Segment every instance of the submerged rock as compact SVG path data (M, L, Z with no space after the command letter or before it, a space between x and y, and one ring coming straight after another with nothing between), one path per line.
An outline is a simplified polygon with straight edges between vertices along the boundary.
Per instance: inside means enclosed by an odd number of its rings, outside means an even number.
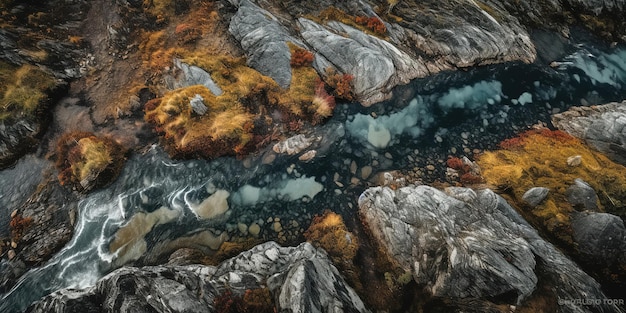
M407 271L411 271L416 282L426 287L433 295L460 298L498 299L513 304L521 304L536 289L538 272L547 275L556 288L554 297L560 299L580 299L585 298L606 299L598 283L552 245L541 238L535 230L503 199L490 190L475 190L476 197L468 197L468 192L462 188L448 189L449 196L431 186L402 187L395 191L386 187L376 187L366 190L359 199L359 211L373 237L387 255L398 265ZM566 301L560 308L562 312L586 312L585 308ZM598 310L620 312L619 308L608 302L602 302Z
M224 300L233 301L234 305L246 305L247 294L260 289L269 289L269 293L261 293L268 297L273 294L272 299L258 299L270 304L275 302L275 310L279 312L368 312L359 298L343 279L324 252L307 243L294 247L282 247L273 242L269 242L257 246L215 267L198 265L145 267L141 268L126 267L115 271L101 279L95 286L85 290L64 289L47 296L30 307L26 312L85 312L94 310L104 312L135 312L148 310L152 312L218 312Z
M315 140L315 138L308 137L302 134L300 134L291 137L285 140L275 144L273 147L273 151L277 153L285 153L289 155L297 154L303 151L309 147Z

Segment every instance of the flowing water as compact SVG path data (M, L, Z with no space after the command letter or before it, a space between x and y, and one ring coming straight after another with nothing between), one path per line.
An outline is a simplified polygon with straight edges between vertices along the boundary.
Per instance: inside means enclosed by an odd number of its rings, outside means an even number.
M138 260L143 263L158 262L178 247L188 245L209 251L239 232L239 224L259 225L262 238L276 237L275 222L280 221L282 228L306 229L312 216L328 208L346 214L353 214L355 199L369 182L359 179L367 166L373 173L417 167L446 159L447 155L471 155L471 149L495 148L498 142L538 122L548 123L550 114L567 109L570 105L586 105L626 99L626 48L597 50L588 45L569 46L569 54L561 56L555 69L542 64L509 64L484 67L463 72L444 73L397 88L393 100L366 109L352 103L339 105L333 119L317 130L324 138L317 157L310 163L299 162L296 157L280 156L268 165L255 158L244 162L229 157L210 161L172 161L156 146L144 154L133 156L116 182L104 189L90 194L79 202L79 214L73 240L44 266L28 271L10 292L2 296L0 312L23 311L30 303L55 290L68 287L81 288L92 286L102 276L118 267ZM8 206L14 190L3 185L0 189L0 204ZM201 208L222 209L225 199L228 205L226 213L213 218L201 218L211 214ZM19 172L29 171L19 167L0 173L0 181ZM134 230L115 234L127 222Z

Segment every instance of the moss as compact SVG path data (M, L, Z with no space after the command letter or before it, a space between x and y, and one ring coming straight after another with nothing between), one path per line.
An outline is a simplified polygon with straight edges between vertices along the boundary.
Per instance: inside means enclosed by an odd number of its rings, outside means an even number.
M32 65L24 65L18 68L0 61L0 93L2 97L0 104L0 121L9 117L24 116L32 116L47 98L47 93L57 85L55 79L49 74Z
M146 120L154 124L158 131L162 132L170 149L173 154L179 153L183 156L195 155L208 158L224 155L239 155L244 154L257 144L257 135L267 131L266 129L256 129L258 125L267 125L266 121L271 120L269 109L278 110L284 118L273 122L289 124L296 118L316 123L330 116L334 108L334 102L320 96L319 85L321 81L316 71L311 66L298 66L292 69L292 81L289 89L283 89L272 79L247 66L244 58L235 58L227 56L209 56L197 54L181 60L186 63L202 68L211 74L212 80L222 89L222 94L216 96L203 86L191 86L167 92L158 103L152 102L145 106ZM193 114L189 101L197 95L201 96L208 111L202 115Z
M186 154L198 154L205 157L213 157L223 155L233 155L241 153L253 137L253 115L250 108L245 106L254 96L265 94L271 89L279 88L274 81L244 65L242 61L227 57L219 58L203 58L196 57L184 59L184 62L201 67L210 72L213 78L223 91L221 95L215 96L206 87L199 85L182 88L166 93L154 110L146 106L146 120L155 124L164 134L168 144L173 148ZM190 100L197 95L201 96L208 110L205 115L196 115L191 111ZM198 142L206 142L205 146L197 146ZM229 147L221 149L224 143Z
M571 245L570 213L575 209L567 202L566 191L576 178L580 178L589 183L599 196L601 209L625 218L626 198L626 168L609 160L608 158L584 145L581 141L560 131L536 130L521 134L520 137L504 141L501 145L506 148L496 151L486 152L476 161L482 169L482 174L488 184L495 186L517 206L527 218L541 224L542 228ZM535 185L549 188L550 192L546 200L535 208L530 208L521 200L524 193ZM567 158L576 155L582 156L582 163L576 167L567 164Z
M371 22L361 23L363 17L359 17L351 15L342 10L332 6L320 12L318 16L308 16L306 17L316 22L324 24L330 21L337 21L360 30L368 34L384 39L386 38L386 29L381 20L376 17L371 17Z
M111 139L103 137L96 137L94 134L86 132L73 132L65 134L58 140L56 154L57 159L56 164L59 174L59 181L64 185L72 185L80 190L87 191L104 185L115 179L121 170L125 156L125 149L120 145Z
M349 232L341 216L333 212L326 210L322 215L314 217L309 228L305 231L304 236L306 240L315 246L324 249L328 254L333 263L346 277L349 283L356 288L360 290L359 271L354 262L359 246L359 242L356 236L351 232Z

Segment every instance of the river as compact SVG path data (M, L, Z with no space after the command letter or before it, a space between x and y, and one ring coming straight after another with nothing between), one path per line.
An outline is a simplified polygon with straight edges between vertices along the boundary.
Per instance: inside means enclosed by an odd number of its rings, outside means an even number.
M426 182L441 176L447 155L472 155L474 149L495 149L498 142L541 121L549 126L549 116L573 105L590 105L626 99L626 47L609 48L582 38L577 43L575 35L550 68L544 61L531 64L510 63L438 74L397 88L391 100L366 108L353 104L339 104L334 117L314 134L323 137L316 158L308 163L298 161L297 157L279 156L269 164L256 157L243 161L227 157L214 160L176 161L169 159L159 146L154 146L145 153L132 155L117 181L105 188L87 195L78 203L79 213L72 241L43 266L28 271L10 292L2 296L0 312L19 312L41 297L60 288L84 288L94 285L99 278L118 267L135 262L146 264L161 262L163 257L179 246L189 245L209 251L228 238L242 235L241 225L259 225L261 238L277 239L276 222L284 229L284 236L306 228L313 215L328 209L347 215L353 214L357 196L371 183L360 176L372 176L383 171L422 168L430 164L437 165L436 169L423 175ZM31 156L13 168L0 172L0 205L8 209L15 204L17 187L6 183L10 178L28 174L40 161ZM210 202L214 209L223 206L225 200L227 212L214 218L202 219L201 207ZM128 222L134 230L115 237L116 232ZM124 248L112 253L108 247L116 240ZM34 182L25 182L24 192L34 189Z

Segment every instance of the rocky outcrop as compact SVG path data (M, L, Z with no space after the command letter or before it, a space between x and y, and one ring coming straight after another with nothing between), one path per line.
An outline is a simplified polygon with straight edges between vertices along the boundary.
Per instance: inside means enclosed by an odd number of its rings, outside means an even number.
M626 229L622 220L617 216L606 213L585 212L575 214L572 221L573 236L583 256L588 261L609 266L617 262L621 262L621 264L626 264Z
M96 310L102 312L135 312L148 310L152 312L216 312L221 307L225 296L237 305L237 301L248 301L245 295L264 288L269 290L277 312L368 312L359 298L351 288L347 286L335 267L330 262L326 254L307 243L294 247L282 247L273 242L268 242L257 246L215 267L198 265L176 266L164 266L137 268L128 267L117 270L101 279L95 286L86 290L60 290L46 297L29 308L27 312L70 312Z
M390 19L378 34L356 24L356 17L368 17L380 21L384 16L375 14L374 3L361 2L357 5L322 1L313 7L306 3L294 2L285 5L268 2L263 3L264 10L258 5L247 0L230 2L238 7L238 11L231 20L229 30L240 43L249 59L248 64L262 73L274 78L282 87L288 86L290 81L289 62L290 54L286 42L296 43L316 52L314 66L323 76L328 69L353 76L353 90L358 101L367 106L389 98L393 87L399 84L406 84L413 78L422 77L447 69L516 60L531 62L535 59L535 50L526 31L515 18L498 11L497 20L474 2L467 1L457 5L461 12L449 11L439 2L425 4L403 1L387 11L397 17L397 23ZM315 21L307 17L320 15L324 9L335 9L334 13ZM437 17L431 16L435 10Z
M561 299L595 298L606 299L598 283L552 245L541 238L535 230L505 201L490 190L473 190L465 188L448 188L445 193L429 186L405 187L395 190L385 187L377 187L366 190L359 199L359 211L372 236L391 260L404 269L412 272L414 280L435 295L456 298L480 298L499 299L513 303L522 303L536 288L538 272L547 273L555 286L559 286L554 297ZM585 312L584 308L566 302L560 309L564 312ZM619 308L606 304L596 310L621 312ZM506 294L516 296L507 300Z
M262 74L272 77L281 87L288 88L291 82L290 53L286 42L298 43L298 40L289 35L288 31L272 14L247 0L241 0L238 4L239 9L235 15L231 20L229 28L230 33L240 42L248 58L248 65L254 68Z
M46 128L50 118L48 110L49 106L58 100L67 90L66 81L79 76L79 68L77 60L82 57L82 51L74 44L68 42L69 33L76 30L76 22L82 19L82 7L86 4L81 1L69 3L62 1L50 1L36 6L8 2L0 4L0 21L3 25L0 35L0 99L2 105L0 109L0 168L5 168L33 148L38 142Z
M62 248L72 238L74 219L76 215L76 203L74 197L61 187L56 180L45 180L38 189L17 211L12 220L12 234L15 245L15 255L0 272L0 293L6 292L14 285L18 278L30 268L41 265Z
M616 162L626 165L626 101L619 103L616 102L603 105L586 107L573 107L568 111L558 114L552 115L552 122L557 128L585 141L590 145L603 153Z

